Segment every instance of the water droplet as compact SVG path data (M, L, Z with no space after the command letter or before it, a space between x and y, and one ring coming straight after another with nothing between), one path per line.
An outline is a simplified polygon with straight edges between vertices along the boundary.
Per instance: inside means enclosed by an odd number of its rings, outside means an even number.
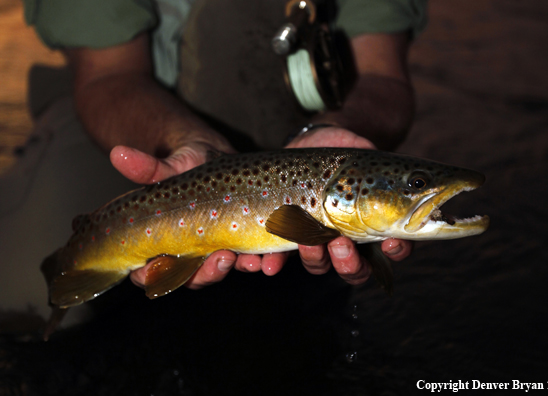
M352 329L351 334L354 337L358 337L360 333L359 334L359 330L353 330Z
M352 319L357 320L358 319L358 315L356 313L352 313Z
M357 361L357 355L358 355L357 351L353 351L355 352L350 352L346 354L346 359L348 363L353 363Z

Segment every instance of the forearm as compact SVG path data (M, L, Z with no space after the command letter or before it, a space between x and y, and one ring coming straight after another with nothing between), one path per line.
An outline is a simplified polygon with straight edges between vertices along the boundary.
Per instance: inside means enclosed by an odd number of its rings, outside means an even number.
M407 53L409 45L409 38L406 32L394 34L370 34L354 37L351 42L358 72L358 81L340 110L327 112L316 117L315 122L326 122L335 123L356 133L372 141L378 148L388 150L393 149L402 142L411 124L414 114L414 94L409 79L407 67Z
M361 136L371 140L379 149L388 150L393 149L403 141L411 125L414 114L414 96L412 88L408 83L397 79L373 74L362 74L353 90L348 97L343 107L339 110L326 112L315 117L314 122L333 123L350 130Z
M156 156L164 156L189 141L202 141L210 143L213 138L221 151L226 142L217 135L177 98L157 84L148 74L140 72L131 72L117 75L107 76L80 87L76 90L75 95L77 111L85 127L95 141L107 152L117 145L126 145Z

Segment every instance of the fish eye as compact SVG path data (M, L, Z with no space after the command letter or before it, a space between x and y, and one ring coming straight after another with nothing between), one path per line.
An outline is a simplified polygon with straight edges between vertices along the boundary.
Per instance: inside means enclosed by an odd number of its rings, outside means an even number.
M413 188L419 190L423 189L428 186L429 182L429 178L425 174L421 172L418 172L414 174L408 179L408 185Z

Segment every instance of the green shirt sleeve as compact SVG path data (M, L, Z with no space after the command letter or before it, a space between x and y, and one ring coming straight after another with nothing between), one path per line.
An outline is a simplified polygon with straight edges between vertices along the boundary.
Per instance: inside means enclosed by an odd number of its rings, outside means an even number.
M152 0L23 0L25 8L25 18L27 23L34 26L39 36L46 45L52 48L77 47L103 48L120 44L129 41L139 33L153 28L157 23L157 18L153 8Z
M413 37L414 37L424 29L427 23L427 0L338 0L338 14L336 20L336 26L343 29L350 38L361 34L370 33L394 33L410 31Z

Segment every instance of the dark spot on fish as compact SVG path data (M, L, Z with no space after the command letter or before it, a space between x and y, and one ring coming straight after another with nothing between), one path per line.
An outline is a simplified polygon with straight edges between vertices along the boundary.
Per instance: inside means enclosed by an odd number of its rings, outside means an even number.
M268 182L269 181L269 177L267 174L266 176L264 176L263 180L265 181L263 182Z
M390 174L390 172L388 171L386 171L384 172L383 173L384 176L389 176Z
M251 172L248 170L244 170L246 171L242 172L242 175L246 177L250 176Z
M224 173L219 172L215 175L216 179L220 180L222 178L223 174Z
M150 204L153 204L154 200L152 198L148 200L149 205Z
M187 198L186 194L182 193L181 192L180 197L182 200L186 200Z
M196 176L197 179L201 179L202 177L202 173L198 173Z
M361 194L363 195L367 195L369 192L370 191L366 188L365 188L361 190Z
M348 193L347 195L346 193L345 199L349 201L353 199L353 195L352 193Z
M342 175L346 175L347 171L345 170L343 170L339 173Z
M197 186L197 182L195 181L191 183L191 187L194 188Z
M195 195L195 191L193 190L189 190L188 194L191 196L194 196Z
M339 185L336 186L336 189L340 192L344 191L344 187L343 186L339 184Z
M362 178L358 178L357 181L358 184L361 184L362 182Z
M135 202L137 201L138 197L137 195L133 195L131 198L132 201Z
M308 189L312 189L312 187L313 187L311 182L309 180L307 183L307 187Z
M330 177L331 175L331 170L326 170L323 175L323 178L326 179Z
M156 192L154 196L157 200L158 199L161 197L161 193L157 192Z
M307 166L306 168L304 168L303 172L305 173L303 174L307 174L311 171L310 170Z
M139 198L139 202L144 203L147 199L148 198L144 195Z
M335 198L332 202L332 206L337 207L339 201L336 199Z
M238 178L236 181L237 184L240 184L244 181L240 178Z
M259 169L255 168L252 170L253 175L257 176L259 173Z
M207 177L204 177L203 181L204 183L208 183L211 179L210 176L205 176Z
M396 182L395 181L391 179L387 182L391 185L392 185Z
M211 184L214 189L217 185L217 182L216 181L212 181Z
M139 204L135 204L134 206L134 210L138 210L139 208Z
M226 183L229 183L231 178L230 176L226 176L224 179L225 184Z
M310 201L310 204L312 208L314 208L316 204L316 200L313 196Z
M202 185L198 185L197 187L197 191L201 191L203 188L203 186Z
M236 191L236 187L234 186L230 186L230 190L231 192L235 192ZM221 190L224 191L224 189Z
M129 202L125 202L124 204L124 208L127 208L125 209L129 208L130 205Z
M262 166L263 171L265 171L265 172L269 170L270 168L270 164L268 163L264 163Z
M374 179L370 177L369 176L366 180L367 185L368 184L372 184L374 183Z
M170 199L170 195L167 191L164 195L164 198L168 199L169 197Z
M302 171L297 171L296 175L299 177L303 176L302 175Z
M249 168L249 164L247 163L245 163L241 166L244 168Z
M249 178L248 183L250 186L253 185L253 181L254 180L250 179Z
M389 166L392 164L389 162L383 162L383 165L385 166Z
M117 212L120 213L122 209L121 205L120 207L119 205L116 209Z
M207 174L208 173L209 173L213 172L213 168L209 167L206 169Z
M410 191L406 189L404 189L403 192L404 195L409 195L410 193Z
M282 171L281 170L278 166L277 168L275 168L274 172L278 174Z
M290 171L289 174L291 177L295 177L296 173L294 171Z
M280 165L281 161L278 159L273 163L276 165Z
M392 171L397 174L397 172L398 174L400 170L397 168L396 168Z
M171 191L172 191L172 193L176 194L180 191L179 190L177 187L173 187Z
M258 166L260 165L260 161L258 160L257 160L253 162L253 165Z
M146 192L151 192L154 188L155 186L154 185L150 185L146 187Z
M231 173L235 176L238 175L239 171L238 169L233 169Z
M260 187L262 184L260 180L257 180L256 183L256 185Z
M313 166L316 168L320 167L320 163L319 162L315 162L314 161Z
M347 180L347 184L349 185L353 185L355 183L355 179L354 178L350 178Z
M187 183L183 183L181 186L182 191L183 190L187 190L188 186L188 185Z
M303 195L301 198L302 205L303 204L307 203L306 202L306 199Z
M405 170L408 171L410 170L410 168L408 164L405 164L404 167Z
M370 162L371 167L372 166L376 166L378 163L375 161L371 161L373 162Z

